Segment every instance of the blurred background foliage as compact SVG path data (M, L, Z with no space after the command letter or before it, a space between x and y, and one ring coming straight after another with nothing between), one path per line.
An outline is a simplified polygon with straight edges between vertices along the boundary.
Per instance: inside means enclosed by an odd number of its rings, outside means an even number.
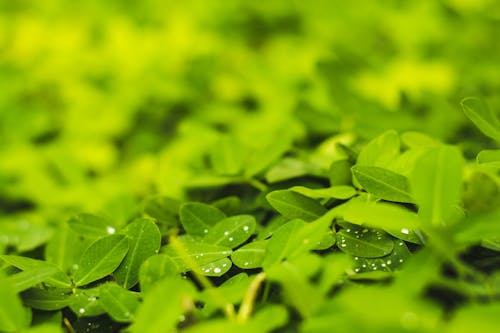
M168 1L154 0L132 1L0 0L0 220L21 221L9 226L19 232L64 219L76 211L92 211L114 216L132 214L138 202L147 195L158 194L182 198L187 183L211 170L209 154L227 140L238 140L243 150L264 152L276 142L295 142L296 147L311 148L332 137L351 142L371 138L387 129L422 131L444 141L460 144L469 157L493 143L483 137L463 115L458 102L464 97L473 95L485 98L493 110L500 110L500 42L500 3L495 0L361 1Z

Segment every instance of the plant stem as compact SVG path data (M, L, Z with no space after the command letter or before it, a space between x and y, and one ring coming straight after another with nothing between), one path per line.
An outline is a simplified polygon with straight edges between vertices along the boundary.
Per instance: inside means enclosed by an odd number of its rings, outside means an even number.
M241 322L246 322L250 318L253 308L255 300L257 296L257 293L261 285L265 280L266 277L264 272L260 272L262 273L257 274L253 281L251 283L245 295L239 310L237 319Z

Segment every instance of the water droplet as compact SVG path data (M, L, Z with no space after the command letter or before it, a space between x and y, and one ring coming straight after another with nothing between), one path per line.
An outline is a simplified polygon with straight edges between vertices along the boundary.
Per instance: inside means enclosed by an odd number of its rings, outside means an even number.
M399 262L402 263L403 261L403 259L399 259Z
M359 260L359 258L358 257L354 257L354 260Z
M226 267L227 265L228 264L223 264L222 267Z
M351 232L351 229L347 228L349 229L346 229L346 232L349 232L347 233Z
M205 273L209 273L211 270L212 269L208 268L204 270Z
M245 263L242 265L247 266L250 264L248 262L243 262Z
M386 264L384 263L381 264L382 267L386 267Z
M204 229L203 231L205 234L208 233L208 229Z
M346 245L347 244L343 243L342 242L341 247L346 247Z
M243 226L243 229L246 233L249 229L249 227L247 226Z
M90 297L89 296L88 301L92 301L91 302L98 300L97 299L96 297Z
M363 264L362 267L365 268L367 267L366 264Z
M226 236L230 234L228 233L230 232L226 231L224 232L224 236Z
M233 241L233 237L229 237L228 239L229 241Z
M401 233L406 234L408 235L409 233L409 229L405 228L402 228L401 231Z
M77 311L81 314L85 313L86 310L83 308L81 308Z
M106 228L107 233L110 234L114 234L116 231L117 230L113 227L109 226Z
M387 265L391 265L392 263L392 261L391 260L387 260L386 264L387 262Z
M72 270L76 271L76 270L80 269L79 268L78 264L73 264L72 266Z
M399 246L403 246L403 242L399 242L398 244Z
M377 266L373 266L373 270L377 270Z
M355 271L356 273L359 272L359 268L356 268Z
M366 229L363 229L362 232L364 233L366 233L370 230Z
M200 253L199 256L202 257L205 255L202 253Z
M186 319L185 315L182 315L182 313L179 317L179 321L182 322L184 322Z
M217 273L221 273L221 269L219 267L215 267L217 268L214 268L214 273L219 274Z

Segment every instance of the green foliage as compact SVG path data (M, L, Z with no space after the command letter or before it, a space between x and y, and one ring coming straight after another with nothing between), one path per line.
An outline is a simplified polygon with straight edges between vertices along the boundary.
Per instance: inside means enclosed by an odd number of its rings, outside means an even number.
M500 288L500 127L498 3L486 0L350 2L346 1L85 1L53 0L41 2L0 0L0 332L52 333L149 332L446 332L498 332Z

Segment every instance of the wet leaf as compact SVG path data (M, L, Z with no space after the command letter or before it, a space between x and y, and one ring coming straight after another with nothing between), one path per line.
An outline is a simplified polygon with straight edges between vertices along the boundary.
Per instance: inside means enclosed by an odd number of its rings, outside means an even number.
M382 257L390 253L394 247L392 239L387 234L380 230L365 228L353 225L348 227L337 232L337 246L344 252L354 256L369 258L373 258Z
M204 242L212 244L234 248L245 242L254 232L256 225L255 218L250 215L236 215L219 221L214 227L210 229L207 235L203 239Z
M240 268L245 269L251 269L261 267L264 259L265 254L268 241L264 240L265 241L255 241L247 244L241 247L237 250L231 255L231 259L234 264Z
M270 205L286 218L293 219L297 218L306 221L311 221L316 219L328 211L320 203L315 200L295 192L287 190L280 190L269 193L266 198Z

